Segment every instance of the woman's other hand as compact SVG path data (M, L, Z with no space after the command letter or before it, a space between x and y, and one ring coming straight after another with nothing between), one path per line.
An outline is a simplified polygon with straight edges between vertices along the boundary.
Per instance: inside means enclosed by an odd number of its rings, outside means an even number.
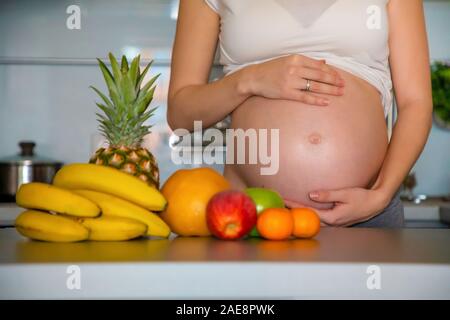
M389 197L387 197L385 193L380 190L370 190L362 188L345 188L345 189L325 191L316 191L310 193L310 198L314 201L328 203L334 201L335 205L332 209L324 210L315 209L321 220L325 225L337 227L343 227L350 226L354 224L366 221L380 213L389 203Z
M337 72L322 60L312 59L302 55L290 55L270 60L259 64L252 65L246 68L246 89L253 95L257 95L267 98L293 100L313 105L325 106L329 104L329 98L315 93L338 96L343 94L344 81ZM308 79L310 84L310 90L306 91Z

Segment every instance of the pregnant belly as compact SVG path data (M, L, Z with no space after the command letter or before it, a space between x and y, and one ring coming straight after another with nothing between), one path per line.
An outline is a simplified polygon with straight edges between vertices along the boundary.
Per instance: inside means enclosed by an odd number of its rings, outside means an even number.
M249 186L267 187L277 190L285 199L303 206L322 208L329 207L333 204L319 204L310 200L308 194L314 190L327 190L348 187L368 187L376 176L384 159L388 144L387 131L380 96L377 90L365 81L341 70L337 70L346 82L344 95L339 97L327 96L331 101L328 107L313 106L294 101L270 99L255 96L248 99L233 112L231 124L232 128L251 129L279 129L279 148L269 149L273 161L275 152L278 152L279 166L278 172L272 175L261 175L261 168L268 166L259 161L255 164L250 163L226 165L225 175L237 189ZM246 154L250 151L248 142L244 147Z

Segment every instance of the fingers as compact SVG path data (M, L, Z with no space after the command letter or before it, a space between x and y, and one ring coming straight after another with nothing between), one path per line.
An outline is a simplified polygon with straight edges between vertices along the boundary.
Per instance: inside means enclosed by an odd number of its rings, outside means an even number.
M330 99L322 95L340 96L344 94L344 82L339 73L328 65L322 60L312 59L302 55L292 55L267 62L268 69L273 71L274 75L280 75L276 77L267 76L268 72L266 72L266 77L262 77L263 86L261 92L257 94L270 98L277 98L302 102L306 104L318 106L326 106L330 104ZM309 91L305 90L309 82Z
M343 87L344 85L344 80L337 74L331 74L327 72L320 70L307 68L305 67L300 67L296 73L298 75L305 79L309 79L318 82L338 87Z
M320 219L322 227L323 226L337 226L337 222L336 219L333 214L330 213L332 212L326 212L329 211L333 211L331 210L320 211L315 210L318 215Z
M339 226L343 226L342 221L343 212L342 211L342 206L335 206L335 207L331 209L319 210L321 209L315 210L319 217L322 224L326 226L331 226L335 227Z
M311 200L318 202L339 202L343 203L347 202L348 198L348 192L344 190L332 190L328 191L314 191L309 193L309 196Z
M289 73L293 74L297 74L304 78L313 80L341 87L345 86L345 81L336 70L329 65L325 63L325 60L319 60L310 58L306 56L300 55L293 55L289 57L288 64L290 66Z
M330 101L329 99L315 95L311 93L304 91L299 90L294 88L294 89L289 90L286 94L286 99L299 101L307 104L321 106L325 106L329 105Z
M337 71L327 64L325 60L318 60L303 56L304 58L304 66L311 69L320 70L327 73L340 78L340 76Z
M309 80L310 82L310 92L320 93L325 94L337 96L340 96L344 94L344 90L342 87L338 87L333 85L326 84L324 83L311 80ZM306 88L307 82L309 78L305 79L299 79L298 84L299 89L303 90Z
M335 208L328 210L316 210L321 222L321 226L338 227L347 227L355 225L357 223L363 222L368 220L370 218L360 218L356 219L349 216L349 208L344 208L344 206L336 206Z
M336 212L337 210L339 215L340 208L325 209L323 210L306 206L305 205L289 199L285 198L283 198L284 203L285 205L288 209L299 208L309 208L316 212L317 213L319 217L321 222L320 223L321 227L329 227L336 226L336 221L332 218L336 216Z
M284 198L283 197L283 201L286 207L290 209L292 208L299 207L299 204L296 202L295 201Z

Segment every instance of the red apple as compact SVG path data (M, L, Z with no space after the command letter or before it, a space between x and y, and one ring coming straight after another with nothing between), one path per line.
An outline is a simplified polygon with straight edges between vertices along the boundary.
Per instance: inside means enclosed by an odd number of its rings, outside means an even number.
M233 240L238 239L248 234L256 224L257 218L257 213L255 204L251 198L243 192L230 190L232 191L225 191L215 194L208 203L206 217L208 227L211 233L218 238L226 240Z

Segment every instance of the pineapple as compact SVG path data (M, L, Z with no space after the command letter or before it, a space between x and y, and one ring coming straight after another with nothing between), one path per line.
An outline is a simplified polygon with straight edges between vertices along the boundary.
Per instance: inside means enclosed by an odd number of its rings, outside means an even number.
M97 59L105 81L107 85L109 98L94 87L90 86L102 99L104 103L96 103L103 113L97 113L99 129L108 142L108 148L99 148L90 159L90 163L114 167L137 177L155 188L159 189L159 171L155 157L146 149L141 146L144 136L150 133L151 126L143 124L153 115L156 108L147 110L152 100L156 85L152 86L160 74L154 77L146 84L141 87L144 78L149 69L151 62L140 72L140 56L135 57L129 66L126 57L122 55L121 66L110 52L109 57L111 64L112 73L101 60Z

